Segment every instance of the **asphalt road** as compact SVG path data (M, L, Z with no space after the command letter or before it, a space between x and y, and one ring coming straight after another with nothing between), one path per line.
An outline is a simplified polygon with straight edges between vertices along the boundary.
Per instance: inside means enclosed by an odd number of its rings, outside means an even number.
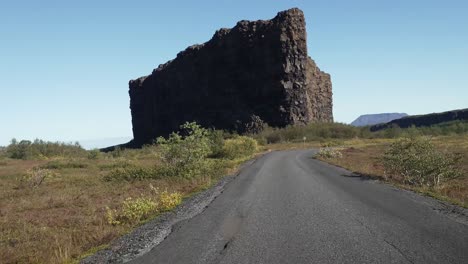
M464 218L457 218L440 210L440 202L370 180L352 176L348 171L311 159L312 151L282 151L267 154L242 171L238 177L227 185L225 191L220 195L200 214L175 226L171 234L155 248L130 263L407 263L468 263L468 226Z

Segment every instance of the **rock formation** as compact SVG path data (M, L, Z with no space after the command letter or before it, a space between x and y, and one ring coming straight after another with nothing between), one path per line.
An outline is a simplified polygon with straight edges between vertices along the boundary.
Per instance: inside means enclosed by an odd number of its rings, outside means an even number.
M405 114L407 113L381 113L379 114L368 114L359 116L358 118L351 123L351 125L356 126L368 126L382 123L386 123L409 115Z
M161 65L149 75L129 81L130 104L134 136L133 145L138 146L150 142L158 136L165 136L178 129L180 125L187 121L195 121L203 126L244 132L256 122L264 123L276 127L283 127L289 125L302 125L312 122L332 122L332 87L330 75L321 71L307 53L305 19L302 11L296 8L278 13L273 20L241 21L232 29L219 29L210 40L202 45L194 45L179 53L175 59Z
M424 115L420 115L408 116L388 122L388 123L371 126L370 131L376 131L397 126L403 128L408 128L412 126L418 127L425 126L430 126L442 123L454 121L468 121L468 108L462 109L449 111L438 113L433 113Z

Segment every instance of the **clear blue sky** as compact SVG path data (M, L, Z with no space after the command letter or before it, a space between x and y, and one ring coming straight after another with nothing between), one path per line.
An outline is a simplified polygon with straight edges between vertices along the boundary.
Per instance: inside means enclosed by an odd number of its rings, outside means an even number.
M251 20L272 18L279 11L298 6L306 13L309 53L323 70L331 74L333 83L335 121L350 122L361 114L387 112L405 112L409 114L420 114L468 107L468 1L401 0L387 1L364 0L342 1L242 1L96 1L47 1L26 1L16 0L0 3L0 145L5 145L13 137L20 139L38 138L63 141L132 136L128 88L129 80L149 73L160 64L175 57L178 52L193 44L208 41L217 28L234 26L238 20L246 19Z

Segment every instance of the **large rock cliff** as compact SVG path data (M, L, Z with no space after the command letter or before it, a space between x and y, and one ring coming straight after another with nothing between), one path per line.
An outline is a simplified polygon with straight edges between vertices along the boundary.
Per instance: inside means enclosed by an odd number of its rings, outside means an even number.
M194 45L179 53L175 59L161 65L149 75L129 81L132 119L134 138L133 145L138 146L150 142L158 136L165 136L178 129L181 124L187 121L195 121L204 126L243 132L254 124L263 122L275 127L283 127L289 125L302 125L312 122L332 122L332 87L330 75L321 71L307 53L305 19L302 11L296 8L280 12L272 20L240 21L233 29L219 29L210 40L202 45Z

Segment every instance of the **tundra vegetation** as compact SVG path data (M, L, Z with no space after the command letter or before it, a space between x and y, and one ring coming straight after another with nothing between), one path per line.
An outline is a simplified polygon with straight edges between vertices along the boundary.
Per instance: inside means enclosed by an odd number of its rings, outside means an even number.
M288 127L280 129L267 127L255 134L243 136L203 128L195 123L187 123L169 137L155 139L155 143L139 149L116 149L108 154L95 150L86 151L77 143L68 144L40 141L13 140L9 146L0 148L0 259L5 263L65 263L76 262L82 257L106 246L114 239L164 212L171 210L181 203L184 198L209 187L223 176L235 172L237 166L257 153L274 149L321 147L318 158L365 175L370 175L400 186L421 192L465 206L468 200L468 181L466 176L468 169L468 123L452 122L433 127L401 129L395 127L377 132L370 132L368 127L358 128L342 124L312 124L300 127Z
M253 156L257 151L256 141L251 138L205 129L194 123L186 123L181 127L181 131L164 138L157 139L155 144L146 146L141 149L117 149L108 153L103 153L96 150L86 151L77 143L70 144L49 142L38 140L32 142L12 140L9 146L0 149L0 259L2 263L65 263L76 262L82 257L104 247L114 239L128 232L133 228L159 215L176 207L185 198L212 185L222 176L233 173L238 165Z
M385 181L396 186L411 190L468 208L468 122L457 121L428 127L401 129L396 127L370 134L367 138L359 137L321 142L319 151L315 157L319 159L345 168L364 176Z

